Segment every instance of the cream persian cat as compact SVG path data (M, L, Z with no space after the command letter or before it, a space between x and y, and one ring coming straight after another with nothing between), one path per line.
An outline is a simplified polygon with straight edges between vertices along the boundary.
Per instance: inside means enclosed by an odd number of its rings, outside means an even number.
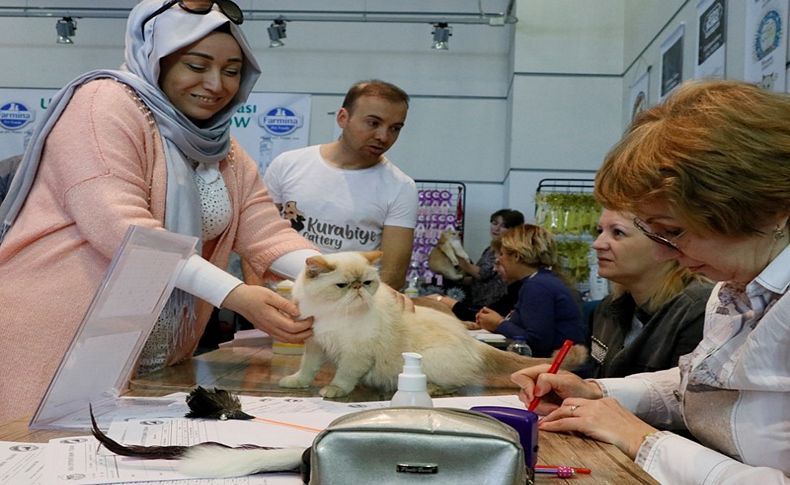
M381 252L347 252L308 258L304 269L294 284L293 296L304 316L314 316L313 336L307 340L299 372L280 379L279 386L289 388L304 388L309 386L327 358L336 366L336 372L331 383L319 390L322 397L333 398L347 395L360 383L386 391L394 391L403 365L401 353L416 352L422 355L422 366L433 394L445 393L469 384L479 383L489 376L505 376L525 367L550 362L546 359L533 358L499 350L468 335L465 326L453 316L429 308L411 305L399 294L381 282L373 263L381 256ZM573 367L583 362L586 352L582 345L572 347L565 360L565 367Z

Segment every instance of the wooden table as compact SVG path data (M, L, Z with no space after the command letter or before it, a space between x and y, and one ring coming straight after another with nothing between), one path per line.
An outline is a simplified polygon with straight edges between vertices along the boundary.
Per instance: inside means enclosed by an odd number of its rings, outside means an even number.
M282 389L277 384L280 378L297 371L301 356L274 354L268 341L251 340L201 355L181 364L135 379L131 382L129 395L156 396L181 391L188 391L199 385L206 387L217 387L243 394L277 396L318 396L319 388L330 381L333 373L330 368L322 369L318 376L316 385L307 389ZM537 484L618 484L653 484L657 483L614 446L574 435L541 432L539 438L539 463L592 468L593 473L565 480L549 475L536 475ZM71 431L32 431L27 429L27 419L0 424L0 440L13 441L45 442L51 439L82 433ZM513 394L516 390L504 379L485 386L468 386L459 390L453 396L468 396ZM340 400L348 402L359 401L388 400L392 396L359 385L350 395Z

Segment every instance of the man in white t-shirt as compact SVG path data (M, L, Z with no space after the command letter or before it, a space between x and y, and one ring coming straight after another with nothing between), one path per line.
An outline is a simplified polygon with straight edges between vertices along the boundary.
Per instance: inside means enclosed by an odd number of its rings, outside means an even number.
M381 274L382 280L397 290L403 287L411 255L417 211L417 194L415 182L388 160L384 154L396 141L406 119L409 96L397 86L378 80L357 82L350 88L335 118L343 133L335 142L286 152L275 158L264 173L264 181L283 216L291 221L293 227L325 253L382 249Z

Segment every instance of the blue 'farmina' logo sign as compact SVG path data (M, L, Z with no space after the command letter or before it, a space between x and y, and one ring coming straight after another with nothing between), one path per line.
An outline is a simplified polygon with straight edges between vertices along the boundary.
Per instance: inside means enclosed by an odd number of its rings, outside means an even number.
M29 110L24 104L17 102L10 102L0 106L0 126L10 130L16 130L25 126L34 120L35 114L34 112Z
M276 107L271 109L266 113L259 116L258 121L259 125L272 135L279 136L284 136L292 133L303 125L303 120L301 116L297 116L292 110L284 107Z

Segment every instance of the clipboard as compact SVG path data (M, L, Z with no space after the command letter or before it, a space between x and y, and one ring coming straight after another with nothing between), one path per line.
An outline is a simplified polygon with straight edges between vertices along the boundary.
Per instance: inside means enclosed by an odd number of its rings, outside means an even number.
M90 429L89 404L92 405L100 425L109 422L104 416L110 416L117 411L127 415L129 405L149 406L156 402L159 406L168 405L160 399L121 399L143 347L174 287L176 278L188 258L194 253L199 239L158 229L147 228L131 225L128 230L121 245L115 254L79 327L29 425L31 429ZM127 408L125 413L119 408Z

